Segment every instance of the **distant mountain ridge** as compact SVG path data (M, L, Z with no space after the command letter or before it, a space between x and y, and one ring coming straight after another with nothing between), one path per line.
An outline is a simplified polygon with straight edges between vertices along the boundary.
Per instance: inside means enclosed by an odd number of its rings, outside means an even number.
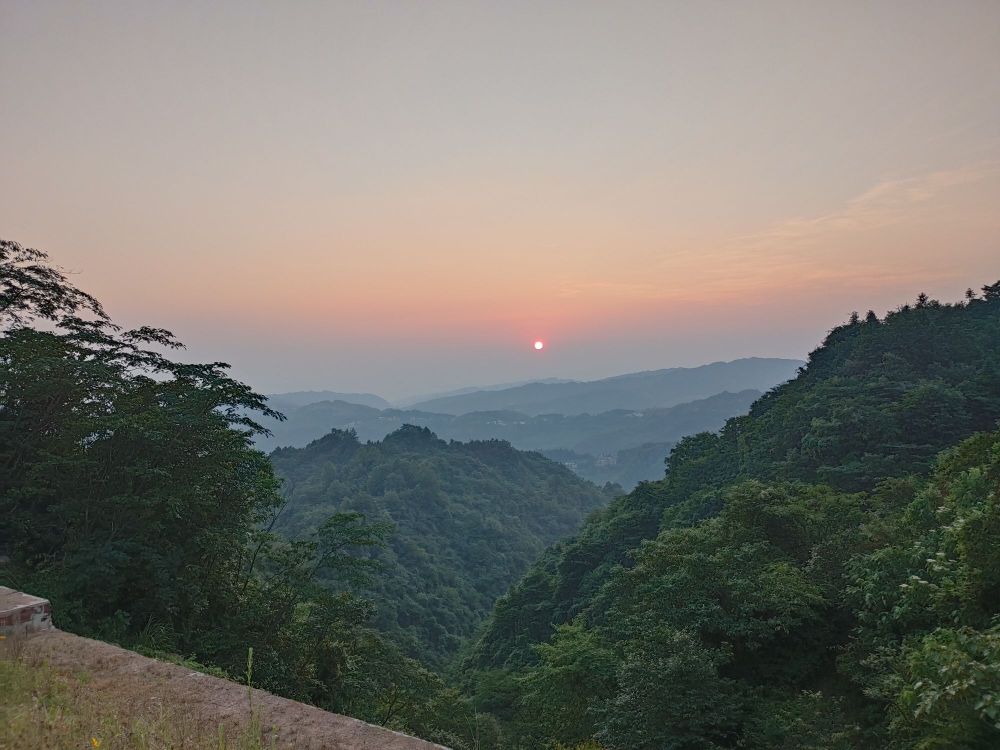
M573 381L561 383L532 383L499 390L481 391L437 398L413 404L412 409L456 415L487 411L516 411L532 416L551 413L564 415L595 414L620 409L663 408L708 397L722 392L751 389L765 391L794 377L804 362L799 360L754 357L687 368L673 368L627 374L591 381Z
M663 460L672 445L686 435L720 429L729 417L745 413L762 392L748 389L735 393L724 392L707 398L666 408L637 411L619 409L594 415L565 415L551 414L533 416L511 411L475 412L458 416L413 410L379 409L343 401L323 401L288 411L286 422L271 421L268 425L274 435L257 439L258 448L269 450L279 447L302 447L335 429L353 430L361 441L378 441L405 425L427 427L443 438L459 441L501 439L522 450L553 451L565 450L573 453L575 457L561 460L582 476L599 482L614 481L629 489L641 480L661 478L663 471ZM658 455L639 464L617 453L656 443ZM630 464L625 471L612 469L620 460Z
M380 396L370 393L346 393L324 390L318 391L301 391L282 393L268 394L267 398L270 406L279 411L325 401L341 401L381 409L391 408L392 404Z
M752 358L701 366L633 373L589 382L551 379L517 384L468 389L421 402L424 407L394 408L378 395L315 391L276 394L268 398L270 405L288 416L286 421L263 419L273 435L256 438L257 447L267 452L279 447L303 447L333 430L353 430L361 441L379 441L406 424L428 428L444 439L463 441L505 439L518 449L540 451L571 468L576 473L597 483L614 482L628 490L642 480L662 478L664 457L678 440L690 434L719 430L728 418L745 413L762 392L791 378L801 363L796 360ZM502 408L486 408L457 413L457 409L477 405ZM508 408L503 404L516 404L523 408Z
M536 383L547 384L553 384L579 382L572 379L560 378L543 378L481 386L470 386L442 392L419 395L397 400L392 403L398 408L406 408L418 403L478 392L488 392L508 389Z
M518 451L503 441L444 442L424 427L404 426L378 442L362 444L351 432L333 431L304 448L275 450L271 458L277 472L284 480L288 503L274 529L293 538L306 538L334 512L362 512L369 521L386 521L395 528L385 548L370 551L384 566L385 573L371 581L371 593L378 606L376 624L412 655L431 665L441 667L475 631L496 600L528 567L544 548L576 530L588 515L608 502L610 496L561 465L535 452Z

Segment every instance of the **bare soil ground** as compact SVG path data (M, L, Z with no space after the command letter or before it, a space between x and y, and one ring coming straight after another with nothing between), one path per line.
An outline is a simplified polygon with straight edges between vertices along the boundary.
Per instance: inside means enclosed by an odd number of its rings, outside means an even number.
M27 658L43 661L58 672L69 675L87 674L88 690L112 703L138 702L146 712L165 707L182 712L210 731L221 725L236 728L246 725L252 718L247 686L193 671L184 667L151 659L112 645L54 630L30 637L22 645ZM254 689L252 693L253 710L259 717L269 739L276 747L333 750L443 750L441 746Z

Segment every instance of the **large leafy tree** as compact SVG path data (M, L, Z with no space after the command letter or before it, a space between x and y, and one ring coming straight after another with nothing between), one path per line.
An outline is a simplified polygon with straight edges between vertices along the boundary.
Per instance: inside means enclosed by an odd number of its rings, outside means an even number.
M249 647L254 649L254 684L281 694L444 741L460 750L474 741L495 742L495 731L463 698L373 630L374 605L354 592L372 586L376 569L369 550L384 544L390 529L353 511L320 516L292 542L271 532L284 506L270 461L250 442L262 429L255 416L279 417L259 394L229 376L225 363L189 364L170 356L181 346L167 330L146 327L125 331L114 323L96 299L77 288L44 252L0 240L0 519L0 582L51 598L59 627L113 640L155 653L179 653L241 675Z
M162 624L188 640L207 611L226 607L241 577L244 551L259 522L280 502L275 478L265 457L251 447L250 437L261 428L247 415L257 411L274 416L261 396L228 376L223 363L191 364L176 362L164 353L180 346L168 331L152 328L123 330L112 322L97 301L74 286L42 253L5 240L0 247L0 426L0 512L6 520L0 542L10 560L3 573L14 582L53 597L62 623L84 630L115 619L120 630Z

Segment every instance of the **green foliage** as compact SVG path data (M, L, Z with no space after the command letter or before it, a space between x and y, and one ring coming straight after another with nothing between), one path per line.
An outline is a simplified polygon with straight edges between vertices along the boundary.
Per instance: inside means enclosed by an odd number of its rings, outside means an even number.
M179 346L168 332L148 327L124 332L37 251L2 241L0 248L0 543L2 581L52 598L62 626L241 675L252 649L252 681L262 688L432 739L455 748L817 748L994 748L1000 745L1000 431L1000 283L956 306L924 298L885 317L858 317L832 331L797 379L769 393L719 433L686 437L670 454L665 480L643 484L598 511L606 496L538 455L521 453L498 441L449 444L411 426L364 446L350 433L335 432L303 449L276 451L273 460L288 483L284 501L270 461L252 447L259 414L276 418L259 395L227 376L225 364L180 364L162 353ZM499 596L492 615L464 660L460 678L469 698L412 657L443 665Z
M582 621L560 626L550 642L537 646L539 664L526 671L521 680L520 690L524 723L532 728L539 738L559 737L565 743L582 744L594 735L597 729L596 703L614 684L618 658L593 631L586 629Z
M0 239L0 321L5 329L18 328L36 319L55 321L84 312L92 315L99 320L107 322L109 319L98 301L90 295L69 284L61 270L51 265L46 254L36 249L23 247L17 242Z
M265 457L250 447L250 435L257 425L246 415L248 410L267 410L261 397L226 376L224 364L192 365L173 362L154 349L178 347L167 331L145 328L121 332L88 297L70 288L55 269L25 277L17 273L19 264L43 264L44 256L34 251L3 258L2 278L43 279L31 294L11 292L0 317L7 329L0 343L0 513L6 521L0 532L0 545L13 560L5 574L53 598L65 625L82 629L117 618L117 629L136 630L152 623L167 624L185 645L204 613L224 607L238 577L242 552L255 527L278 503L277 482ZM37 330L24 324L36 316L51 319L55 330ZM86 320L75 316L82 306L93 314Z
M804 691L797 694L770 696L763 699L746 725L744 742L746 746L765 748L769 750L846 750L858 746L855 728L847 719L841 699L816 691Z
M256 436L255 444L268 452L278 447L303 447L335 428L355 431L361 441L379 441L404 425L426 427L443 439L462 441L502 439L523 450L537 450L552 459L569 465L577 474L597 484L616 483L631 489L640 481L663 478L665 456L679 438L702 431L719 429L729 417L746 412L761 391L745 390L734 393L726 391L701 399L665 408L644 408L640 411L618 408L600 413L568 414L542 413L535 416L511 410L475 411L458 415L394 408L384 403L377 408L362 403L378 397L330 393L273 395L268 404L287 413L287 421L262 420L273 434ZM755 359L724 365L733 369L719 390L743 377L753 382L759 378ZM792 375L793 368L790 361L781 361L766 382L768 386Z
M796 379L767 393L745 417L732 418L719 434L687 437L670 454L666 479L641 486L593 516L576 536L551 547L499 603L464 665L466 685L524 742L573 744L581 741L580 727L610 748L767 747L994 747L1000 742L996 723L996 619L1000 614L1000 511L1000 434L974 432L992 429L1000 416L1000 284L961 304L943 305L926 299L880 319L857 316L831 333ZM563 680L566 627L574 628L572 641L619 660L613 679L602 669ZM526 711L524 690L547 685L545 712Z
M336 431L302 449L280 449L272 454L272 462L286 481L288 501L275 528L294 539L309 533L333 512L357 512L395 530L385 548L372 551L370 562L379 563L384 572L367 588L377 605L376 625L403 646L407 654L435 667L444 665L483 620L495 600L526 570L544 547L578 528L587 514L607 501L604 494L566 469L536 454L518 451L500 441L460 443L439 441L427 428L405 426L377 443L361 444L353 433Z
M894 733L913 741L917 748L994 748L1000 740L1000 626L981 631L967 628L939 628L908 648L903 677L905 686L897 699L903 714L893 726Z
M630 750L634 748L718 748L732 746L737 736L736 728L742 701L733 682L720 674L719 667L727 660L724 651L705 647L690 633L661 626L651 633L651 638L633 641L628 644L618 674L619 690L605 706L606 719L597 738L611 750Z
M489 719L479 720L473 707L372 629L373 605L354 591L372 584L377 567L371 551L384 545L391 525L353 512L327 512L294 542L272 533L283 503L270 461L251 444L262 429L252 416L281 417L266 407L263 397L226 375L226 365L178 363L163 353L180 346L166 330L147 328L124 331L112 323L96 300L72 286L44 254L4 240L0 245L0 512L1 582L51 599L60 628L120 642L150 653L185 654L184 663L198 663L219 674L246 674L248 682L280 694L426 735L447 737L456 749L496 734Z

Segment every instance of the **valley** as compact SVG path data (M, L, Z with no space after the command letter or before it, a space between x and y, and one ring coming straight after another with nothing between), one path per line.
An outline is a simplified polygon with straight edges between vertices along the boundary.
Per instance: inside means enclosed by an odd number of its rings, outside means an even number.
M59 629L212 672L320 710L318 724L334 726L346 716L457 750L534 748L765 747L792 735L821 748L951 746L953 738L987 748L998 731L991 717L997 648L997 497L1000 490L1000 281L949 304L922 295L884 315L854 315L831 331L788 381L674 404L589 414L433 413L348 403L333 392L287 394L291 425L318 428L322 436L264 454L254 443L283 421L270 400L229 377L221 364L189 365L160 353L174 341L163 329L124 331L40 253L5 241L0 257L13 290L5 313L13 324L0 340L0 456L11 470L0 476L0 583L47 598ZM665 474L626 491L609 480L602 488L578 475L619 466L599 459L615 448L641 465L666 453ZM119 721L90 707L71 678L43 674L39 690L74 696L74 722ZM35 684L20 655L2 669L16 685ZM23 324L43 312L58 320L57 329ZM284 715L307 710L267 699ZM423 418L450 438L404 420ZM331 428L328 419L349 419L349 429ZM23 735L41 718L14 724ZM502 389L483 393L509 403Z
M1000 750L1000 0L837 2L638 2L274 1L0 0L0 434L0 750Z
M662 478L664 460L669 448L684 436L719 429L727 419L745 412L762 393L747 384L767 389L794 375L797 361L766 361L768 368L767 375L743 371L746 363L729 363L732 371L722 383L739 389L669 406L646 406L640 410L625 407L626 403L642 403L646 398L624 398L614 409L600 413L561 414L549 413L533 415L515 411L476 411L457 415L409 409L379 409L343 400L324 400L298 405L280 393L269 397L269 405L284 414L286 420L268 419L263 423L272 434L257 436L256 445L267 452L279 447L303 447L333 429L354 431L361 441L377 441L406 424L428 428L442 439L460 441L502 439L519 449L539 451L561 462L585 478L600 484L611 482L629 490L639 482ZM659 392L658 396L668 403L679 396ZM749 362L753 370L761 369L756 361ZM614 395L604 395L606 401Z

